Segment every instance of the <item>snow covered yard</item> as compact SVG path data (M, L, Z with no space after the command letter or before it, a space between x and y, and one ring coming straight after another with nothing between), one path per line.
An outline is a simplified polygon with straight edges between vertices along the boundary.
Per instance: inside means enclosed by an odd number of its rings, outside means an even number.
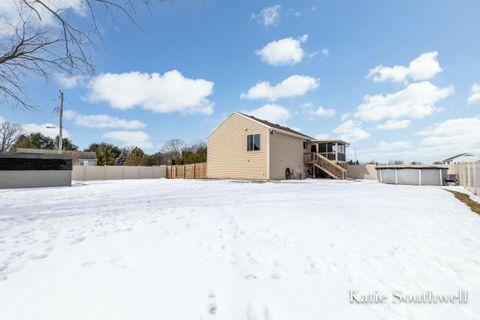
M394 186L363 182L315 181L269 183L246 183L223 181L126 180L79 183L71 188L0 190L0 319L44 320L137 319L187 319L253 319L262 320L299 319L480 319L480 218L448 192L435 187ZM468 304L418 304L392 303L391 293L397 290L410 295L431 291L437 294L454 294L461 290L469 290ZM350 304L349 290L367 294L377 292L388 295L389 301L379 304Z

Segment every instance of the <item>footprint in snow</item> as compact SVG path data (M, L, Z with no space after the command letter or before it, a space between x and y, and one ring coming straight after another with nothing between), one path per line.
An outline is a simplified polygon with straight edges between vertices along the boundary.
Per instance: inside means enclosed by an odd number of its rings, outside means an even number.
M105 237L109 235L110 234L106 231L99 233L94 236L98 237Z
M85 239L85 237L78 237L72 241L71 244L73 245L84 241Z
M129 262L125 259L121 257L117 257L110 260L110 264L111 263L116 267L123 269L129 267Z
M10 256L15 257L20 257L24 255L26 251L24 250L19 250L21 251L17 251L10 254Z
M91 261L87 261L81 264L83 265L80 266L85 267L89 267L94 265L96 263Z
M247 280L256 279L258 279L258 276L254 274L250 273L247 273L249 274L246 274L244 278Z
M207 301L208 299L207 306L207 312L211 315L216 315L218 310L217 304L216 303L215 294L212 290L208 295Z
M275 273L270 276L271 279L280 280L282 277L283 276L279 273Z
M263 307L263 312L256 312L255 308L250 304L249 303L246 310L247 320L274 320L274 319L271 314L271 312L268 306Z
M31 260L37 260L44 259L48 257L48 253L39 253L35 254L32 254L30 257Z
M2 272L7 269L8 265L7 263L0 263L0 272Z

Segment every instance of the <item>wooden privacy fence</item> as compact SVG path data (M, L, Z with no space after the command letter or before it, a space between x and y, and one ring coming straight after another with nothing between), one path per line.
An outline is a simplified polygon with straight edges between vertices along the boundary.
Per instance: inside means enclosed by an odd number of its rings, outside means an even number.
M166 176L169 179L207 179L207 163L196 163L198 164L175 165L167 165Z

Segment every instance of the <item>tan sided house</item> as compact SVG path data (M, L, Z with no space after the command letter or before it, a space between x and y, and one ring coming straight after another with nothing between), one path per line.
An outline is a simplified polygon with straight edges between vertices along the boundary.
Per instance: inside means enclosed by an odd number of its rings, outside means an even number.
M309 136L286 127L248 115L239 112L232 114L219 125L208 137L207 170L208 178L221 179L278 180L309 176L314 178L327 177L338 179L345 179L346 169L345 171L346 149L347 143L341 140L317 140Z

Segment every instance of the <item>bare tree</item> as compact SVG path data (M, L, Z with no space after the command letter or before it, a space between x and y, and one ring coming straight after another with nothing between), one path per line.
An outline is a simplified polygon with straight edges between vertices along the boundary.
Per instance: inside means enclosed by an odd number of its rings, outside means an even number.
M167 163L171 163L173 159L179 158L181 155L183 150L185 149L186 145L185 141L181 139L171 139L167 141L166 141L163 146L161 151L162 157L162 161L164 161Z
M168 153L175 157L177 157L181 155L181 153L186 146L186 142L181 139L171 139L167 141L163 144L162 150L163 152Z
M15 143L20 135L22 131L22 127L18 124L6 122L3 122L0 127L0 152L5 152L9 150Z
M81 18L75 16L71 7L59 7L54 4L62 2L47 0L10 0L10 11L13 11L13 17L8 25L0 25L0 98L13 102L26 108L33 107L25 92L24 80L34 74L46 79L57 73L92 75L94 71L94 66L88 51L93 44L103 41L97 19L98 10L103 8L107 11L120 11L135 22L132 14L138 4L145 5L149 7L159 0L79 0L82 11Z
M207 147L207 143L203 140L198 140L189 144L188 147L185 148L189 150L189 151L196 152L201 149L203 149Z

